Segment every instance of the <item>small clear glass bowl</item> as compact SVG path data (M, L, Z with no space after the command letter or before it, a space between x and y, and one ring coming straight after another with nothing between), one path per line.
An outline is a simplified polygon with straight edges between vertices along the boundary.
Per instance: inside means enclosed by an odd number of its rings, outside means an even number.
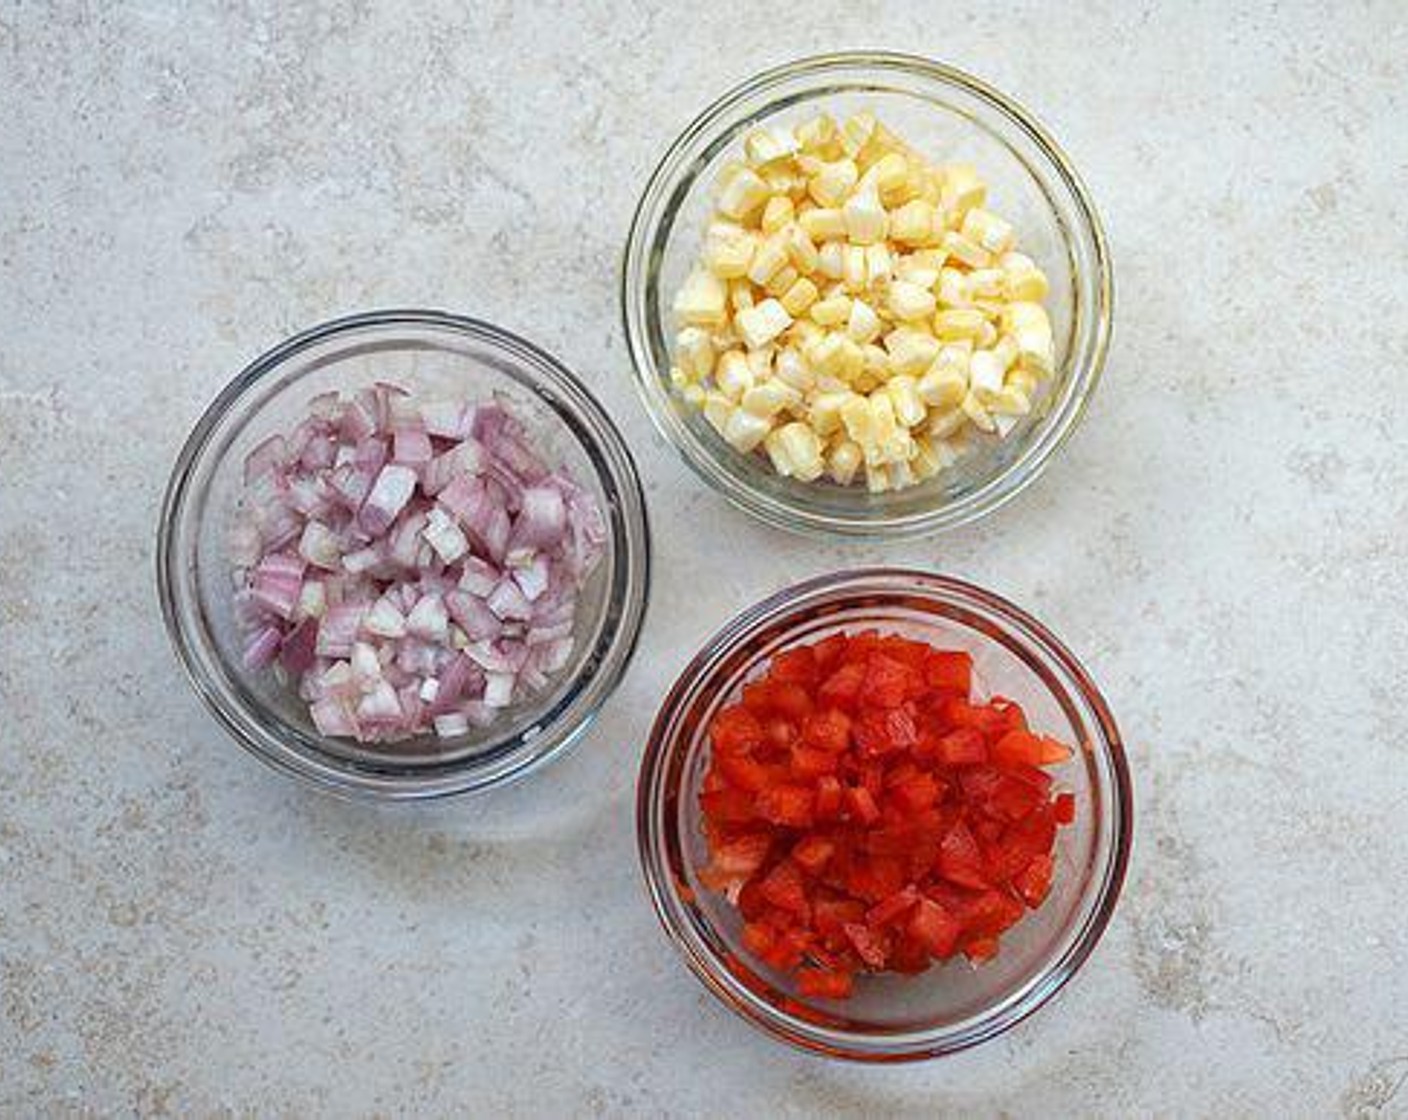
M665 931L697 977L727 1006L773 1037L830 1057L872 1062L895 1062L939 1056L972 1046L1005 1031L1049 1000L1088 958L1106 927L1121 888L1132 839L1132 791L1121 740L1105 702L1081 665L1041 624L1012 604L971 584L919 571L877 568L826 575L785 589L741 614L714 636L681 674L656 717L641 769L637 797L638 844L648 889ZM1075 794L1076 821L1058 832L1052 888L1045 902L1003 935L998 957L974 968L960 958L916 976L883 975L859 978L852 998L837 1002L801 995L792 979L757 960L741 942L741 919L732 904L700 883L697 871L709 860L697 797L709 762L707 728L713 716L780 651L841 632L876 629L971 653L982 692L1018 700L1034 728L1077 748L1073 759L1052 770L1058 786Z
M898 539L960 525L996 509L1034 480L1075 428L1101 375L1111 331L1112 275L1105 235L1085 187L1065 153L1028 112L1002 93L963 72L923 58L889 53L845 53L809 58L766 71L723 95L697 118L670 147L645 188L630 229L622 266L621 309L638 388L657 427L702 478L741 508L778 527L817 534ZM672 388L669 378L674 346L673 297L698 259L718 173L740 154L744 135L759 124L795 124L823 110L840 119L864 108L935 162L972 162L989 185L990 205L1018 230L1019 246L1046 271L1052 288L1047 302L1056 344L1056 373L1027 417L1004 439L990 441L923 485L872 495L865 487L786 479L776 475L764 456L738 454Z
M384 799L417 800L481 790L517 779L561 753L578 740L621 678L636 644L649 593L650 547L643 494L630 453L608 416L573 374L552 357L509 332L477 320L434 311L394 310L355 315L309 329L258 358L234 379L206 410L182 448L165 495L157 549L159 595L166 626L185 671L202 700L237 741L266 763L329 791ZM351 394L378 381L396 382L420 398L505 399L540 440L540 449L595 495L609 527L604 557L580 596L573 658L542 695L511 709L498 724L444 741L432 734L382 746L323 736L314 728L305 703L268 670L250 672L242 665L242 638L234 618L228 536L243 490L243 463L248 452L271 434L291 430L306 414L308 400L329 389Z

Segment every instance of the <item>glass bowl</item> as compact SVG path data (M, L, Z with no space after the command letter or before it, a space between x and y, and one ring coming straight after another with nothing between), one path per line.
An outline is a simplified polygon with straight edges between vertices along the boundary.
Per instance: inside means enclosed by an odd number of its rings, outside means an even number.
M745 510L778 527L829 535L900 539L966 523L1004 504L1035 478L1076 427L1101 374L1111 331L1112 279L1106 240L1092 203L1071 162L1041 125L1003 93L960 71L923 58L889 53L847 53L808 58L764 72L722 96L686 128L654 170L635 213L623 257L621 309L638 388L657 427L707 483ZM795 124L822 110L840 118L865 109L934 161L970 161L987 180L994 210L1015 224L1021 249L1036 259L1051 281L1048 303L1056 349L1056 373L1023 421L1005 439L989 442L924 484L879 495L822 481L807 483L777 476L764 456L738 454L671 388L674 295L698 258L712 201L712 186L722 166L739 155L744 134L760 124Z
M164 619L178 656L196 692L233 737L260 759L319 787L345 794L404 800L431 798L499 786L540 766L577 741L619 681L635 646L648 598L650 550L643 493L628 449L606 413L571 372L542 350L502 329L472 319L433 311L395 310L353 315L303 332L255 360L222 391L200 419L179 454L162 508L157 553L159 592ZM310 399L331 389L351 394L380 380L400 384L418 396L476 400L502 396L541 440L540 449L595 495L607 523L608 539L602 560L580 596L572 659L542 695L512 708L497 725L443 741L431 734L383 746L321 736L313 726L305 703L267 671L246 671L234 616L228 536L243 489L242 468L246 454L271 434L289 431L305 414Z
M649 894L668 936L698 978L727 1006L775 1038L832 1057L874 1062L914 1060L955 1052L1000 1034L1050 999L1087 959L1105 929L1121 889L1131 842L1132 792L1120 736L1103 699L1081 665L1039 622L1004 600L965 582L917 571L877 568L827 575L785 589L741 614L711 639L681 674L656 717L640 773L637 800L638 843ZM914 976L860 977L853 997L839 1002L804 996L791 979L758 961L741 943L741 919L731 904L704 886L696 872L708 859L697 796L709 761L707 724L778 653L792 646L862 629L877 629L972 653L979 690L1021 702L1033 728L1076 747L1074 758L1052 770L1058 786L1075 794L1076 821L1058 832L1052 888L1045 902L1003 935L998 957L976 968L959 959Z

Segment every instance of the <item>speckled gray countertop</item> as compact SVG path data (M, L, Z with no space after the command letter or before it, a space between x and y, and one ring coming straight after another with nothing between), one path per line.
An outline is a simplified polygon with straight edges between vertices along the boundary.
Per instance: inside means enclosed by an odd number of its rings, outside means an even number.
M717 1115L1406 1114L1408 1065L1407 756L1400 692L1408 679L1408 285L1408 22L1396 3L1284 4L1233 15L1221 4L936 5L917 2L637 6L598 0L580 5L0 4L0 1111ZM517 790L429 812L376 812L305 793L236 749L183 684L161 628L150 574L157 504L178 444L203 405L245 360L300 327L355 308L421 304L472 312L527 334L583 372L636 446L654 514L658 580L642 647L614 704L578 752ZM1095 958L1056 1003L993 1045L920 1067L862 1070L779 1049L718 1007L676 961L644 899L635 859L631 793L643 733L664 686L721 619L792 578L876 559L928 564L979 580L1031 607L1067 639L1101 681L1130 741L1140 807L1135 857L1122 907ZM765 530L706 493L654 433L631 391L616 307L616 263L636 194L662 147L706 100L759 67L802 53L857 45L922 50L981 74L1035 109L1081 166L1109 227L1119 284L1115 348L1086 426L1035 489L980 526L903 548L822 547Z

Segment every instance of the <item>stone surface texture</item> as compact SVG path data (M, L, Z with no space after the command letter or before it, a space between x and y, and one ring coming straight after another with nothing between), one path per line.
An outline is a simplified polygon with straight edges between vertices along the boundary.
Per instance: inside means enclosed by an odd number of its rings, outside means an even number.
M1400 691L1408 680L1408 287L1408 19L1393 1L1345 4L920 3L704 4L44 3L0 2L0 1112L778 1116L1408 1115L1407 751ZM657 575L647 631L628 678L587 742L567 760L502 796L425 811L374 811L305 792L236 749L181 680L156 611L151 558L159 499L179 443L203 406L245 360L297 329L351 309L432 305L488 317L531 336L584 374L637 448L654 515ZM642 739L663 689L704 637L733 612L794 578L875 560L920 563L975 579L1028 605L1071 644L1104 687L1129 741L1139 803L1136 853L1118 917L1088 967L1053 1005L995 1043L938 1063L887 1069L828 1064L775 1046L720 1008L680 965L647 906L634 857L633 785ZM714 94L758 69L804 53L863 46L917 49L980 74L1033 108L1070 151L1104 213L1117 266L1117 331L1105 381L1079 434L1035 488L981 525L901 548L820 544L766 530L707 493L655 433L631 389L617 311L616 264L637 192L665 144Z

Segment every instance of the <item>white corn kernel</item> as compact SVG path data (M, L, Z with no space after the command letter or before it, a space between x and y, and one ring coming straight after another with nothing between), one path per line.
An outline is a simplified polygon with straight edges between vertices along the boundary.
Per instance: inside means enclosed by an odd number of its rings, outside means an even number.
M788 157L800 150L801 145L790 129L780 128L760 128L749 134L744 141L744 149L750 163L757 167L763 166Z
M756 249L747 271L747 278L757 285L765 285L771 277L788 263L788 256L784 239L774 236L766 239Z
M859 172L853 160L844 159L823 164L816 174L812 176L808 183L808 193L821 207L838 207L842 206L854 188L859 178Z
M795 280L781 296L780 301L785 310L795 319L803 315L816 303L819 294L815 284L804 275Z
M753 375L755 383L771 378L775 351L775 347L770 345L746 352L745 358Z
M784 194L774 194L765 205L760 221L760 227L765 234L772 234L781 230L793 220L795 209L791 198Z
M719 357L714 376L715 384L722 395L731 402L738 402L756 381L752 369L743 353L737 350L728 350Z
M800 214L797 219L798 226L813 241L825 241L840 240L846 238L846 224L843 211L838 208L815 208Z
M889 396L896 420L906 428L911 428L919 424L925 419L927 412L925 404L919 395L915 378L910 375L900 375L890 378L883 388Z
M987 268L991 262L991 257L988 251L962 234L954 231L948 231L943 234L940 244L950 257L974 269Z
M863 365L863 356L859 345L846 334L838 331L828 333L805 354L817 374L832 377L843 382L848 381L860 373Z
M915 260L913 254L900 258L895 267L895 277L923 289L932 290L940 279L940 270Z
M772 276L764 286L765 292L780 299L800 278L800 273L790 265L786 265Z
M908 245L929 245L936 239L935 222L935 210L932 204L920 199L915 199L899 207L891 213L890 234L893 240Z
M769 298L754 307L739 311L734 319L744 343L751 349L756 349L769 343L791 324L792 318L777 299Z
M967 277L969 291L975 300L1001 300L1005 287L1006 275L1000 268L975 269Z
M707 234L702 256L704 263L714 275L723 279L732 279L745 275L757 244L757 235L730 222L715 222Z
M986 188L973 166L964 164L955 164L944 168L942 187L942 200L946 210L962 214L975 207L982 206L986 198Z
M786 348L778 352L774 366L775 376L786 384L804 394L813 389L816 379L813 371L803 356L796 349Z
M877 337L881 328L881 322L878 315L864 300L856 299L851 302L847 326L847 334L858 343L867 343Z
M818 252L818 265L820 273L825 277L835 280L841 280L845 274L845 244L841 241L828 241L823 243Z
M761 417L742 409L737 409L727 419L723 433L725 440L738 451L745 454L752 452L766 437L772 429L772 421L766 417Z
M683 323L698 326L721 326L726 317L727 286L717 277L705 269L696 269L686 280L675 299L673 309Z
M934 294L928 289L904 280L896 280L889 287L888 300L889 308L896 318L902 320L916 320L927 319L935 313L936 305Z
M960 406L962 410L976 427L985 432L991 432L995 430L995 425L990 415L974 394L970 392L964 399Z
M866 264L865 247L848 243L843 249L843 270L842 279L847 289L856 292L862 291L866 288L868 274Z
M944 309L936 314L934 322L934 335L941 340L972 339L979 337L986 320L980 311L973 309Z
M937 408L947 408L957 406L968 392L968 381L964 374L941 369L937 362L920 377L917 383L917 391L922 401L927 405Z
M831 436L842 427L842 409L856 394L848 390L820 392L811 399L809 418L814 429L823 437Z
M712 372L715 359L715 349L710 335L707 330L699 327L686 327L677 334L676 341L676 360L687 379L695 381L707 378Z
M947 308L968 308L971 304L971 293L968 286L967 274L955 268L947 267L940 270L938 294L939 301Z
M882 243L866 246L866 284L871 288L887 288L893 276L893 258L888 247Z
M802 148L809 151L825 147L836 139L839 130L833 118L826 114L819 115L803 123L796 129L796 136Z
M967 414L962 410L961 401L950 408L931 411L925 426L927 432L935 440L942 439L960 430L967 421Z
M845 322L849 316L851 299L844 295L836 295L813 304L809 312L811 318L816 322L824 326L834 326Z
M878 493L888 491L891 486L889 473L883 464L873 464L867 461L865 465L865 472L867 488L872 493Z
M1021 416L1030 413L1030 401L1026 395L1017 389L1009 386L992 395L986 402L989 411L997 415Z
M848 240L857 245L869 245L879 242L884 238L888 228L889 217L874 189L866 191L858 191L845 202L843 210Z
M793 265L805 276L816 271L819 263L819 253L813 241L801 226L794 223L783 231L783 239L789 259Z
M1014 230L1010 223L978 205L965 212L961 228L963 235L984 248L990 253L999 254L1007 251L1012 245L1014 238Z
M939 342L926 331L908 327L899 327L885 336L885 346L889 353L895 374L908 374L918 376L928 369L938 355L940 348Z
M864 460L864 456L860 447L853 440L840 440L827 451L827 475L839 485L848 486L854 479Z
M742 221L766 202L771 193L767 185L752 169L744 167L737 170L725 181L716 204L719 212L737 221Z
M703 405L703 412L707 421L721 436L725 435L727 422L736 411L734 404L720 392L711 392L706 395Z
M729 303L735 312L754 306L756 302L751 282L744 278L740 278L729 282L728 288L729 296Z
M792 475L802 481L811 481L819 477L824 469L821 440L810 426L802 422L792 422L776 430L770 438L781 444L790 465Z
M743 395L741 406L743 410L757 416L772 417L781 411L799 406L802 401L801 393L783 382L775 378L756 384Z
M865 179L871 183L874 190L883 194L893 192L903 187L910 173L910 165L906 157L898 152L891 151L885 154L868 167L865 173Z
M980 400L985 402L992 396L1002 391L1004 387L1005 366L1001 358L991 350L976 350L972 355L969 367L969 379L970 389Z

